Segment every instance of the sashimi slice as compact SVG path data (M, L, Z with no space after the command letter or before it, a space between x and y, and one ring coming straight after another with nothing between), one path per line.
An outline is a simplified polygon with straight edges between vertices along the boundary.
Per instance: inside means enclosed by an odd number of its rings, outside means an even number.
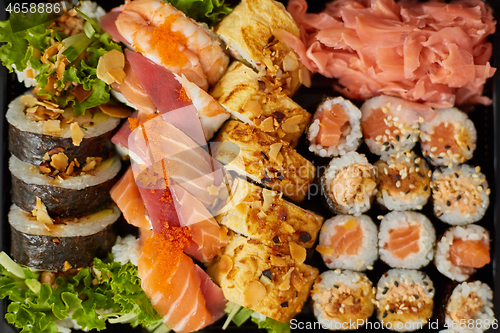
M356 255L358 252L361 246L363 238L363 231L359 222L353 217L343 224L335 225L335 232L331 239L331 245L334 250L335 256L348 255Z
M124 217L128 223L140 228L151 229L151 224L146 217L146 210L140 193L135 181L131 167L130 166L122 177L112 188L110 192L111 197L122 212Z
M453 265L457 266L466 267L481 268L490 263L491 259L488 245L482 241L454 239L453 243L450 247L449 252L449 258Z
M418 253L420 249L419 243L420 235L420 225L407 225L409 226L402 227L395 229L391 230L389 234L389 239L386 246L389 251L395 256L400 259L404 259L410 255L414 253Z
M206 140L210 140L226 120L230 118L230 114L210 95L204 90L199 87L195 84L186 79L186 76L176 76L176 77L183 87L190 100L191 100L197 111Z
M120 84L116 82L112 82L111 86L114 90L123 95L124 98L136 109L147 114L151 114L156 111L156 107L147 94L128 62L126 62L124 70L126 75L124 81Z
M130 63L132 69L140 81L142 86L148 94L150 99L161 113L163 113L190 105L191 102L180 94L182 86L175 78L174 74L165 68L157 64L136 52L126 49L125 54L127 59Z
M223 293L221 288L213 282L209 275L202 269L196 264L196 269L201 281L201 289L206 301L206 307L210 312L212 316L212 320L210 324L212 324L226 315L225 308L227 301Z
M147 211L150 218L153 230L158 233L164 228L165 222L172 226L181 226L171 194L169 189L148 189L139 186L138 189L143 199L143 203Z
M218 225L213 216L203 205L199 200L181 187L176 187L174 192L175 202L177 213L180 218L181 226L189 226L192 233L192 241L190 246L185 249L185 252L194 256L204 262L209 262L215 255L220 254L221 250L228 243L227 229Z
M201 288L201 279L197 267L190 258L181 251L187 244L189 234L186 229L178 228L166 228L162 234L154 234L149 238L145 240L138 262L138 273L141 280L141 286L157 311L163 317L165 325L177 332L191 332L199 330L212 322L212 316L206 305L206 301Z
M115 24L116 18L120 15L121 11L111 11L106 14L102 16L101 16L99 20L102 28L105 32L109 33L112 38L116 41L122 42L128 45L128 41L119 33L117 28Z

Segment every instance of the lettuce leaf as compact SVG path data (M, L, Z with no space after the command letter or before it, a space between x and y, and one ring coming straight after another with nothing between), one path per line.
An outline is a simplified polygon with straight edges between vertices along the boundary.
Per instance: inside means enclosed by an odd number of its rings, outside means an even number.
M258 325L259 328L266 329L270 333L290 333L291 331L290 325L287 323L283 323L267 317L263 320L257 316L251 316L251 320Z
M54 333L58 332L55 321L70 317L85 330L102 330L106 328L106 321L128 323L135 327L140 325L150 329L161 326L162 320L140 286L141 282L137 274L137 267L130 263L123 265L114 261L111 255L105 260L95 259L93 267L81 269L76 275L68 274L58 277L55 281L56 289L49 285L38 281L40 273L30 271L13 262L4 253L0 257L0 298L7 298L11 301L8 307L5 319L23 332L44 333ZM24 273L24 279L19 276L20 268ZM30 289L29 285L35 286Z
M223 327L225 330L231 321L239 327L244 323L250 318L253 322L257 324L259 328L265 329L270 333L290 333L291 331L290 325L287 323L282 323L256 312L250 309L245 308L237 304L229 301L226 305L225 311L228 315L226 322Z
M36 74L35 78L39 87L38 94L57 102L61 107L72 106L75 112L75 116L82 116L86 110L107 103L110 98L110 86L97 78L96 71L99 58L105 53L113 49L122 51L121 46L113 42L109 34L103 32L94 20L87 18L86 24L91 26L93 32L90 37L84 33L77 34L69 37L60 32L58 28L50 25L50 21L25 30L14 32L12 28L13 23L26 17L22 14L12 13L8 21L0 22L0 41L5 43L0 48L0 60L11 72L15 69L23 71L30 66L34 69ZM70 63L66 67L61 78L57 79L55 66L49 63L43 64L40 59L40 55L54 42L62 42L65 48L63 53ZM70 93L75 84L82 84L85 90L92 90L91 96L80 102ZM30 18L40 21L44 21L43 13L33 13ZM54 91L50 86L55 82L56 86L62 89L62 93Z
M198 22L203 22L209 24L214 24L220 21L223 17L231 12L231 8L225 5L224 0L163 0L170 3L175 7L183 12L189 17L193 19Z

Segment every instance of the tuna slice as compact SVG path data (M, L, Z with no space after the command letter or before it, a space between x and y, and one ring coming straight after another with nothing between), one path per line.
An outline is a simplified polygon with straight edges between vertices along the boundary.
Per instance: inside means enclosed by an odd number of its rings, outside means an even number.
M116 41L122 42L126 44L128 44L127 40L119 33L117 28L116 27L115 22L117 18L121 12L119 11L110 11L110 12L102 16L101 16L99 20L102 28L105 32L109 33L112 38Z

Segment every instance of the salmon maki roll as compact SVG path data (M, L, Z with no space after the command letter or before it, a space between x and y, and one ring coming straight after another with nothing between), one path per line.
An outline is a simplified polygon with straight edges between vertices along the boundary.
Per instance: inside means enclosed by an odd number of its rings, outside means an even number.
M476 145L477 135L475 127L473 123L465 113L456 108L449 108L438 111L436 116L432 121L421 124L421 134L420 134L422 153L427 157L432 164L438 166L443 165L447 166L461 164L472 158Z
M433 225L425 215L416 212L407 211L403 212L392 212L384 216L380 224L379 239L379 250L381 259L392 267L417 269L427 265L433 259L434 253L434 246L436 239L435 231Z
M378 155L383 155L392 154L413 148L419 137L419 123L432 119L435 113L431 108L421 104L406 101L399 98L381 95L368 100L362 105L360 109L362 113L361 124L365 141L371 152Z
M493 309L493 293L490 287L486 284L480 281L464 282L459 284L455 282L449 288L448 294L445 298L442 306L444 310L440 319L444 321L446 326L452 328L446 332L453 333L469 332L472 333L481 333L491 328L495 320Z
M490 241L489 232L483 227L476 225L469 225L465 227L459 226L451 228L444 233L437 245L435 259L435 264L439 272L453 280L461 282L467 280L477 269L481 268L490 263Z
M327 203L332 212L340 214L346 214L359 215L370 209L372 201L377 191L376 187L377 169L370 164L365 156L356 152L350 152L339 158L333 158L320 180L323 192Z
M359 145L362 138L361 128L360 124L361 114L360 110L349 101L341 97L332 98L328 96L318 107L316 111L312 122L308 130L307 137L310 143L309 150L321 157L332 157L342 155L350 151L355 151Z
M378 191L375 197L378 203L390 210L419 210L426 204L431 194L430 184L431 172L424 158L418 157L415 153L410 151L394 155L384 155L375 165L378 170L378 179L377 177Z
M442 171L435 171L432 178L432 195L435 215L444 222L454 225L463 225L476 222L482 219L489 205L489 195L491 191L488 186L485 175L480 172L480 167L474 167L467 165L461 165L461 166L443 169Z
M391 269L382 276L377 285L376 304L378 315L378 319L384 324L385 328L395 331L402 332L414 331L422 328L432 316L433 311L435 290L432 282L428 276L422 272L416 270L398 269Z
M357 217L346 215L339 215L327 220L324 224L319 237L319 245L316 249L321 254L326 265L332 269L336 268L349 269L361 271L366 269L373 265L378 256L376 238L377 240L377 227L369 217L365 215L361 215Z
M347 330L353 328L351 324L355 322L354 329L361 328L368 319L373 314L375 297L372 285L372 283L365 274L346 270L342 271L338 269L334 271L326 271L316 278L312 291L313 308L314 314L323 327L332 330Z

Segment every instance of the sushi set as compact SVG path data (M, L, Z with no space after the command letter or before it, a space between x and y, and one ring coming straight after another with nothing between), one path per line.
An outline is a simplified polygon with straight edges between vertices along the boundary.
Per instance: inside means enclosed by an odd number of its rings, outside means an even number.
M98 2L107 12L96 25L93 14L78 9L85 43L69 36L59 43L55 32L39 59L41 64L10 74L5 66L0 69L1 140L0 279L26 278L26 292L41 293L46 284L53 289L86 280L85 290L72 303L60 297L78 322L54 317L60 332L77 331L90 311L96 313L89 326L107 332L185 331L220 332L262 332L349 330L359 331L478 332L496 332L500 313L499 216L500 106L500 79L493 68L500 67L500 34L474 36L474 59L479 69L464 68L462 74L444 74L438 63L449 71L467 57L450 46L446 51L430 42L445 33L456 34L438 3L406 0L396 3L390 0L350 0L329 2L303 1L244 0L231 5L232 13L216 7L222 20L209 32L167 3L154 0ZM387 27L370 16L373 12L393 21L397 5L406 24L418 26L403 53L426 50L429 59L403 64L402 47L396 47L401 35L383 30ZM31 328L29 316L48 329L50 321L12 308L12 294L0 284L1 333L17 332L7 321L14 321L27 333ZM103 294L113 299L104 308L87 309L94 296L91 285L105 284ZM484 1L494 12L483 13L488 30L495 32L493 17L499 17L500 2ZM109 286L117 270L132 275L127 288ZM86 77L70 72L71 61L81 61ZM203 47L185 38L179 27L196 33ZM55 72L39 84L32 77L51 67ZM344 26L321 27L314 19L329 24L342 17ZM366 27L375 27L388 38L382 41ZM480 0L470 0L478 12L487 10ZM372 61L384 74L362 67ZM70 28L75 15L57 23ZM164 34L177 43L179 49L162 40ZM87 52L71 54L83 43ZM434 58L444 55L454 59L440 62ZM452 45L473 48L453 39ZM404 78L395 78L404 64ZM342 38L328 37L340 29ZM135 298L129 302L117 291ZM0 12L0 21L7 20L6 12ZM37 52L29 45L27 57ZM18 69L1 58L8 69ZM228 49L223 51L214 33ZM200 54L189 53L198 47Z

